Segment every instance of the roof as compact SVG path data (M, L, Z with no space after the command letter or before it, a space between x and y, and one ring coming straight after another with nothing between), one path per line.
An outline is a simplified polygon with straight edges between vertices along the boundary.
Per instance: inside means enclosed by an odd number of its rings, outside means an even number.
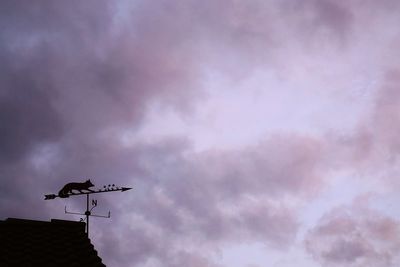
M40 221L11 218L0 222L0 266L22 266L26 267L51 266L71 266L99 267L104 265L90 241L85 232L85 223L62 220Z

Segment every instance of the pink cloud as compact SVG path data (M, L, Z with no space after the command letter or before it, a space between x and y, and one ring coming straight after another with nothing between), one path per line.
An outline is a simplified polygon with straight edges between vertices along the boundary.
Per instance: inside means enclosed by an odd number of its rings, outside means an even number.
M372 209L365 203L355 202L353 205L340 207L336 208L325 214L313 228L309 230L306 236L305 243L308 252L317 260L323 264L329 266L363 266L367 265L382 266L397 266L399 262L398 252L400 248L400 222L376 210Z

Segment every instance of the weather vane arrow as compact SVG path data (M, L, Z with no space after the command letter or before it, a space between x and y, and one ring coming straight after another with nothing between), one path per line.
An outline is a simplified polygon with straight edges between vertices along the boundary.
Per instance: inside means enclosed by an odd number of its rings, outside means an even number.
M86 232L89 236L89 217L92 216L97 217L110 218L110 210L107 216L101 215L94 215L90 213L97 205L97 200L92 200L92 207L93 208L89 209L89 195L94 194L112 192L120 191L121 192L127 191L133 188L128 187L118 187L113 184L109 184L108 186L104 185L102 189L93 190L88 188L95 186L90 180L88 180L82 183L68 183L60 190L58 194L46 194L44 200L49 200L57 198L68 198L71 196L86 195L86 209L85 213L68 212L65 206L65 214L86 215ZM84 221L83 217L80 221Z
M49 200L57 198L57 197L62 198L67 198L71 196L84 195L100 193L113 192L120 191L122 192L127 191L133 189L129 187L115 187L113 188L100 189L93 191L84 192L74 193L69 193L65 195L60 196L59 194L46 194L44 200Z

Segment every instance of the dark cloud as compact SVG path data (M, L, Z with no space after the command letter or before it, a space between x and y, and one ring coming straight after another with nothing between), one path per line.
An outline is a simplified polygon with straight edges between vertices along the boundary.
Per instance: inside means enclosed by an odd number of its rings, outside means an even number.
M187 107L191 105L185 99L192 91L189 85L184 88L178 85L187 79L191 74L189 63L185 65L174 62L175 47L165 47L154 39L157 35L133 37L134 33L127 29L115 30L116 8L107 1L78 2L63 4L46 1L28 4L18 1L6 1L1 4L1 20L3 25L0 35L2 48L0 53L1 63L0 116L1 120L0 159L2 166L3 188L5 193L2 197L18 204L21 200L10 198L14 191L19 191L28 199L32 197L30 185L35 185L40 191L59 186L71 179L94 174L85 163L91 164L87 160L110 149L107 153L112 154L112 143L118 142L115 137L120 136L117 130L123 127L137 127L144 111L153 97L158 96L165 99L166 105ZM115 158L123 158L125 154L120 151L115 151ZM42 166L38 167L38 162L48 161ZM96 161L109 160L99 157ZM110 172L103 174L115 174L115 170ZM122 164L114 161L116 167ZM75 165L79 158L81 164ZM121 173L113 176L122 177Z
M310 45L314 42L320 43L327 40L334 41L338 41L342 44L345 44L353 31L354 15L357 12L350 2L325 0L321 1L315 0L307 0L305 1L282 1L280 5L282 9L282 13L286 16L288 25L290 25L295 28L298 32L311 39L301 40L305 41L306 45Z
M18 160L26 154L30 150L32 145L43 142L56 141L62 134L62 123L52 104L49 96L39 89L32 89L36 86L34 81L24 80L26 81L11 81L7 84L11 87L3 91L3 95L0 100L0 122L1 120L0 133L1 137L0 142L0 161L7 163ZM11 76L13 75L5 72L1 75Z

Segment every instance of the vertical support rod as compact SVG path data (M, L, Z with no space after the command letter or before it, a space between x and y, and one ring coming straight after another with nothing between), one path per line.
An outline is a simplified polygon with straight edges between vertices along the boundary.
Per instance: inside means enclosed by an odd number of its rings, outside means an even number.
M89 236L89 218L90 214L89 207L89 194L86 194L87 199L86 197L87 202L86 200L87 203L86 203L87 208L85 213L86 217L86 231L88 238Z

